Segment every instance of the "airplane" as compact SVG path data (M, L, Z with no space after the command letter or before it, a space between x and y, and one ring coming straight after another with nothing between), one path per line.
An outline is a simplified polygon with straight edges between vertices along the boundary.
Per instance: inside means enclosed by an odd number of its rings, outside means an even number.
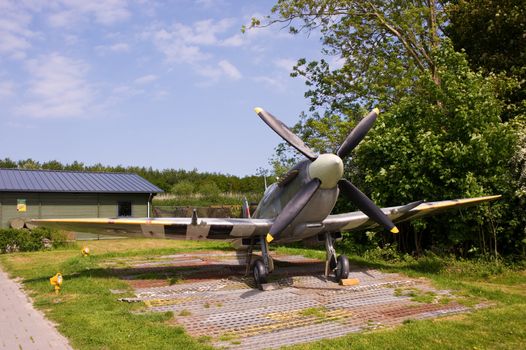
M393 234L399 233L395 224L451 209L470 206L498 199L500 195L430 202L419 201L396 207L380 208L347 179L343 178L344 172L343 161L364 138L373 125L379 113L377 107L364 117L350 133L335 153L317 154L312 150L282 122L267 111L257 107L254 112L285 141L306 157L292 168L277 182L267 188L253 215L249 213L247 200L243 204L243 218L198 218L195 209L192 218L121 218L33 219L33 223L37 225L69 230L102 234L174 239L216 240L231 240L237 248L247 248L246 270L248 275L251 270L256 285L261 289L274 269L273 261L269 253L269 244L308 241L326 242L325 275L333 274L337 281L347 279L350 271L348 258L344 255L337 256L333 242L341 237L341 231L353 231L383 227ZM331 214L340 192L361 211L338 214ZM252 262L252 251L258 245L261 250L261 257Z

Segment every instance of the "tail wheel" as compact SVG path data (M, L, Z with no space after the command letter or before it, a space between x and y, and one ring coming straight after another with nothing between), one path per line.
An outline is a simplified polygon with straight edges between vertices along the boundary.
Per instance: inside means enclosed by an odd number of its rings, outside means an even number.
M342 280L343 279L347 279L349 275L350 269L349 262L348 258L344 255L340 255L337 259L337 263L335 272L335 276L338 282Z
M260 259L259 259L254 262L253 271L253 275L256 286L260 289L261 289L261 285L267 282L268 273L267 272L264 264L262 260Z

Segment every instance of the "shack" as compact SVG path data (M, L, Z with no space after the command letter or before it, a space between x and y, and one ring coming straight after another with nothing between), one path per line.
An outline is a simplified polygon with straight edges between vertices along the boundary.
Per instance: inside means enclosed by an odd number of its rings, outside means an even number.
M5 228L12 226L17 228L26 221L33 218L57 218L118 217L149 217L152 211L151 206L152 198L162 190L136 174L130 173L116 173L73 171L33 170L11 169L0 169L0 227Z

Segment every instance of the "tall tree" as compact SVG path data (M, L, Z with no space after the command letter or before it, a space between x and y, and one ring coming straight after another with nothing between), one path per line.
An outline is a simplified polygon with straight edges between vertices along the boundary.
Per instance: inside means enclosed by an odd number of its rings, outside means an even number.
M472 68L477 69L481 67L489 71L498 72L505 72L509 74L517 74L520 70L524 78L526 75L523 69L526 65L526 0L459 0L452 3L448 8L450 21L446 31L448 35L452 40L456 50L465 50Z
M308 62L304 59L299 60L294 74L305 76L310 89L305 95L311 99L313 109L322 106L332 111L346 112L356 104L368 103L383 106L390 105L412 90L414 78L419 72L428 72L436 84L440 83L433 52L439 46L444 16L440 2L436 0L408 1L361 0L279 0L272 10L272 14L263 20L253 19L253 26L264 26L280 23L287 24L292 32L320 30L325 54L337 56L337 62L343 66L331 70L330 64L325 60Z
M447 21L445 5L439 1L333 0L278 0L269 17L252 21L255 27L284 23L294 33L319 31L326 54L337 56L339 65L333 67L325 60L309 62L300 58L293 74L304 76L309 90L305 95L311 99L311 114L302 116L294 131L313 148L322 152L331 150L340 143L365 110L377 105L384 111L366 139L356 148L354 161L346 163L346 169L355 182L381 205L392 205L423 198L429 200L500 193L506 195L491 213L487 210L445 220L426 227L425 222L415 222L401 237L406 243L408 236L414 236L414 244L405 245L406 251L422 248L421 237L428 239L424 248L439 246L454 248L464 253L471 248L494 252L498 251L516 252L525 236L519 222L524 222L526 215L514 209L516 197L509 162L513 152L515 136L514 130L500 119L506 105L498 98L500 89L516 88L516 83L496 75L485 76L470 69L463 54L455 52L443 29ZM279 161L290 161L286 146L280 145L278 151Z
M446 30L447 35L452 39L455 49L465 51L471 66L474 70L482 69L486 73L504 73L510 78L516 79L519 84L512 89L499 92L499 96L505 101L508 107L504 117L510 120L526 110L526 105L521 105L526 98L526 0L458 0L448 6L447 10L450 20Z

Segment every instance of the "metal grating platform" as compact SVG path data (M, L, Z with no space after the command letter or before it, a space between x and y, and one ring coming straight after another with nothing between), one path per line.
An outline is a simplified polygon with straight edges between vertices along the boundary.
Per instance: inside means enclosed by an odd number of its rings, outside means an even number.
M243 266L227 269L223 267L240 264L233 253L201 253L164 256L152 262L135 261L133 265L121 270L121 277L128 279L135 288L135 297L119 299L130 302L142 302L146 306L139 312L174 312L173 323L183 326L190 335L208 337L212 345L232 349L266 349L342 336L354 332L393 326L410 319L417 320L470 311L471 308L459 304L448 290L435 290L425 279L413 279L397 274L385 273L375 270L351 268L350 278L357 278L361 283L356 286L341 286L323 276L323 262L296 256L274 256L277 268L274 274L273 290L261 291L254 288L252 280L242 276ZM148 272L158 272L162 274L184 276L174 284L170 285L166 280L141 280L139 284L134 278Z

